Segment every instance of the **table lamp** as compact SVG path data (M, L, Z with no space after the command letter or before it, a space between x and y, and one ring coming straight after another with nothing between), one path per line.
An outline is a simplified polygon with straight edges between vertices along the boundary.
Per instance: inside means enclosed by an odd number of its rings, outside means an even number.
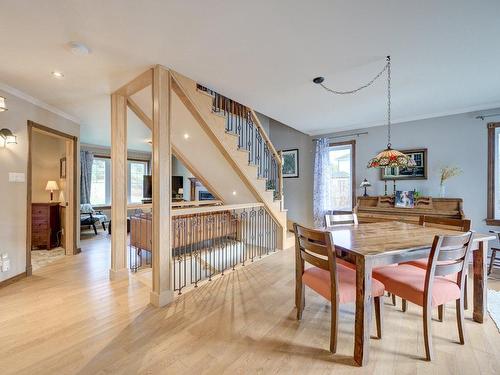
M183 198L183 191L184 193L183 188L179 188L178 191L178 195L182 197L180 198Z
M48 181L45 189L46 191L50 191L50 202L53 202L53 193L55 190L59 190L59 188L56 182L51 180L49 181Z
M371 185L369 181L365 178L360 185L360 188L364 188L364 195L362 196L366 197L368 196L367 191L367 187L370 187Z

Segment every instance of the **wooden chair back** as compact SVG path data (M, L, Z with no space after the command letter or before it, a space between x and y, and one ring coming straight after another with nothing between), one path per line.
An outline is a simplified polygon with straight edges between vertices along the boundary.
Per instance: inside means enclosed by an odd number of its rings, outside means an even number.
M325 221L326 227L330 227L338 225L344 225L348 224L357 225L358 223L358 219L356 214L352 212L343 211L339 211L337 212L333 212L325 215Z
M419 216L419 225L424 226L430 226L439 228L444 229L454 230L464 232L469 232L471 225L471 221L467 219L458 219L438 217L428 216Z
M467 273L467 266L472 248L472 239L473 233L470 231L465 233L456 235L445 235L435 236L429 257L427 273L425 283L425 297L429 303L432 295L432 286L435 277L440 276L445 276L457 274L457 282L463 294Z
M294 223L294 229L296 245L296 272L297 282L301 281L302 276L304 272L306 262L314 266L330 272L331 291L332 293L331 300L333 304L338 302L336 263L336 255L331 232L315 230L304 227Z

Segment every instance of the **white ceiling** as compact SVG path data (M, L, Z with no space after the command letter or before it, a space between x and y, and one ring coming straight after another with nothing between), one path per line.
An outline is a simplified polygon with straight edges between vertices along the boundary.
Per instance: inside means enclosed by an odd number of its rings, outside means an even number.
M109 143L109 93L157 62L172 68L303 132L313 134L380 124L385 121L385 84L381 82L355 96L344 97L332 96L310 82L317 75L325 75L327 84L338 89L349 89L365 82L383 66L385 54L393 55L393 115L395 122L496 107L500 106L500 51L498 38L500 34L500 0L343 1L255 0L208 1L204 0L177 1L131 0L50 0L42 1L0 0L0 81L25 92L79 119L82 125L82 142L104 144ZM82 57L72 55L63 47L70 40L85 42L93 51L90 55ZM132 131L138 149L150 134L139 126ZM56 81L49 73L60 69L66 76Z

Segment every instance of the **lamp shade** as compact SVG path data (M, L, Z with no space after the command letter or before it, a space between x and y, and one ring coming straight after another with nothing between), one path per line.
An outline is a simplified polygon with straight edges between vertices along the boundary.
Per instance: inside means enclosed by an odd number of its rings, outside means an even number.
M59 188L56 182L57 181L48 181L45 189L46 191L50 191L59 190Z
M389 146L388 148L381 152L376 156L369 161L367 167L370 168L400 167L415 167L416 165L415 161L407 155L406 155L399 151L391 149Z
M179 188L178 190L178 194L181 195L184 193L183 188Z
M360 185L360 188L369 187L371 186L371 183L365 178Z
M3 138L5 143L8 144L17 144L17 137L13 134L11 130L6 128L4 128L0 130L0 136Z
M0 96L0 112L7 111L6 101L5 98Z

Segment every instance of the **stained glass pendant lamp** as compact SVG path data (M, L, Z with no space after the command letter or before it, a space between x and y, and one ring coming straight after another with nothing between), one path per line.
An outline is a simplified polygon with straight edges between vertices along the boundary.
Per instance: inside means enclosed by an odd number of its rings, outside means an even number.
M387 111L387 127L388 131L387 135L388 139L387 148L379 153L368 162L367 168L375 168L398 167L406 167L410 168L416 166L415 161L410 157L397 150L392 149L391 140L391 63L390 56L387 56Z

